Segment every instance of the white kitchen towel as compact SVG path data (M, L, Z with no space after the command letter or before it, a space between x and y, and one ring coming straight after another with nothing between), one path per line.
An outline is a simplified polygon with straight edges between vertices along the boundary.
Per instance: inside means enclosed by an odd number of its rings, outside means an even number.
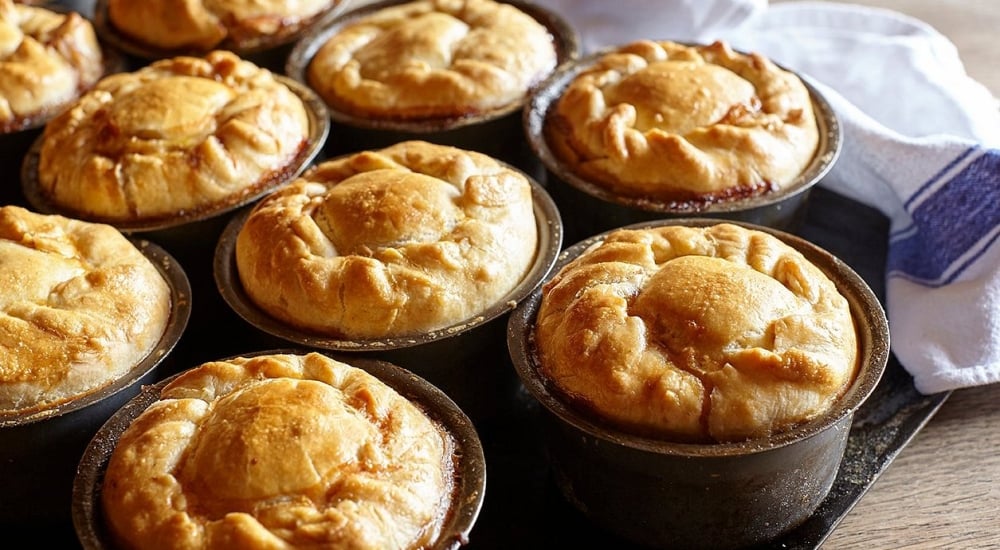
M967 75L953 43L926 23L889 10L832 2L763 2L743 1L539 0L563 14L580 33L586 51L643 38L695 41L727 40L739 50L758 51L809 78L833 105L845 133L842 154L822 185L882 211L891 222L886 274L886 305L894 354L913 377L916 390L927 394L1000 381L1000 148L1000 105L985 87Z
M722 33L734 29L759 16L768 6L767 0L536 0L536 3L553 10L565 19L570 26L579 32L583 52L588 53L609 45L619 44L636 38L667 39L697 42L714 40Z

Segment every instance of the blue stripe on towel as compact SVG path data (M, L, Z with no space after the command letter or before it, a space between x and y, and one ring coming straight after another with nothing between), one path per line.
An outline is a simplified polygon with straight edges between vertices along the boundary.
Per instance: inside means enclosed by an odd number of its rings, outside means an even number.
M889 276L902 276L930 286L939 286L950 282L979 257L986 248L997 239L1000 222L1000 150L976 150L983 154L971 161L948 181L934 183L946 172L976 149L970 149L961 155L918 190L914 198L933 185L933 193L923 198L910 213L918 231L891 243L887 260ZM906 202L908 209L914 202L912 197Z
M964 165L975 159L974 153L983 154L983 149L978 146L974 146L965 149L918 188L905 200L903 207L908 212L912 212L914 208L914 203L927 197L932 197L947 176L953 176L966 167ZM890 234L890 243L907 238L918 230L919 226L915 220L911 219L907 225L892 230Z
M980 151L979 147L970 147L946 165L924 184L905 202L904 206L907 210L911 209L914 202L934 187L936 183L948 173L974 153Z

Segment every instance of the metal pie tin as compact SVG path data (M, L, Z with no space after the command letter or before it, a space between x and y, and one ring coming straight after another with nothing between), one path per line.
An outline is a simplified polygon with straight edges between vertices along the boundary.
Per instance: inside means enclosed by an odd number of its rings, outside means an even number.
M232 219L220 238L215 252L213 272L219 293L237 315L276 342L290 342L310 348L353 354L388 361L410 370L441 388L478 423L499 416L510 404L519 387L506 353L506 322L510 311L536 288L551 269L562 247L562 228L558 210L541 185L528 178L531 184L538 240L534 261L521 281L494 305L474 317L448 327L417 335L363 340L344 339L307 332L276 319L257 306L245 291L239 277L235 256L235 241L251 210L244 210Z
M0 517L20 527L43 522L69 522L72 483L77 463L89 440L103 423L124 403L139 392L141 386L154 380L159 372L167 368L171 354L186 328L191 312L191 290L186 273L176 260L156 244L141 240L132 241L157 268L169 286L172 305L167 325L159 341L149 354L126 374L105 386L76 398L41 409L20 412L0 411L0 459L3 475L0 485L4 496L0 500ZM32 532L30 537L40 543L47 536L44 532Z
M856 325L859 344L859 370L852 385L830 411L815 420L767 438L734 443L692 444L639 436L618 430L567 404L539 373L532 333L542 293L540 287L511 314L508 326L508 345L515 368L528 392L542 405L546 450L552 474L560 493L589 520L624 539L649 547L674 548L736 548L765 543L801 524L817 509L831 489L844 454L854 414L871 394L882 376L889 354L888 322L877 298L861 277L836 257L805 240L782 231L743 222L729 222L772 234L799 251L829 276L848 301ZM608 233L602 233L570 246L560 256L552 275ZM638 223L626 227L639 228L669 225L708 226L722 221L708 218L690 218Z
M776 191L752 197L710 202L680 201L663 201L647 198L618 195L603 186L579 176L563 163L550 146L546 137L546 125L554 106L573 79L612 48L607 48L565 64L539 86L522 112L523 129L531 149L545 167L548 189L560 207L574 213L563 217L568 241L573 242L607 230L631 224L667 218L705 217L739 221L786 230L794 230L801 222L810 191L832 168L840 154L843 138L841 125L833 108L806 76L798 75L810 93L819 131L819 144L813 159L798 178Z

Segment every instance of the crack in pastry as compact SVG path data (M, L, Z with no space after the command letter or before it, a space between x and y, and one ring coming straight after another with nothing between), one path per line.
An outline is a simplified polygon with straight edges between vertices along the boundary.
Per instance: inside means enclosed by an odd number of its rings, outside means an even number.
M456 440L416 404L363 370L315 353L302 355L276 354L209 362L181 374L162 389L158 399L129 424L113 450L103 482L102 505L112 534L126 548L424 548L434 542L454 500Z
M819 130L808 89L796 74L783 70L761 54L735 52L724 41L702 46L688 46L668 41L639 40L602 53L572 77L551 109L545 128L547 142L569 171L620 195L658 200L711 202L764 194L788 185L798 177L812 161L819 144Z
M0 131L11 132L28 127L56 113L96 83L104 73L104 61L102 52L93 28L87 20L75 12L60 13L44 8L16 4L10 0L0 0Z
M163 50L191 49L201 51L208 51L227 43L238 49L254 47L259 43L280 40L297 32L339 4L340 0L301 0L294 2L268 0L108 0L107 7L109 20L116 29L140 43Z
M301 99L269 72L226 51L215 51L202 58L184 56L158 61L137 71L109 76L45 127L39 152L38 181L41 193L60 208L95 221L122 222L159 220L225 207L285 177L308 142L310 129L306 108Z
M264 311L290 325L321 334L353 338L375 338L411 335L444 328L471 318L497 303L521 281L534 261L538 239L530 183L522 174L481 153L411 140L376 151L363 152L324 162L306 171L302 177L260 201L248 217L236 238L236 262L239 278L250 298Z
M590 412L638 433L685 441L734 441L775 434L821 415L844 393L857 371L857 334L848 304L833 282L796 250L767 234L726 223L706 228L672 226L635 230L617 230L565 266L544 286L534 338L542 375L563 393Z
M347 22L321 45L307 67L307 81L333 107L351 115L400 120L478 115L519 103L531 89L555 68L557 61L554 39L545 26L514 6L487 0L420 0L385 7Z
M55 216L45 216L14 206L0 207L0 374L0 411L25 411L56 404L97 390L119 378L143 360L160 341L169 318L171 306L170 289L154 265L130 242L113 227Z

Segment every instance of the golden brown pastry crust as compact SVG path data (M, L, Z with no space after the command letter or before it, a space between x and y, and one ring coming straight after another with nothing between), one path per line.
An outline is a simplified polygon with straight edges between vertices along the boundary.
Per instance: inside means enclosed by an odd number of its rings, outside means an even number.
M545 127L547 141L569 171L616 194L662 201L713 201L757 195L787 186L806 169L818 149L819 133L809 91L796 75L781 69L763 55L734 52L724 41L704 46L687 46L672 42L643 40L628 44L602 55L571 80L552 108Z
M521 103L532 88L555 68L557 60L553 37L543 25L514 6L488 0L419 0L386 7L344 25L321 46L307 66L307 81L335 109L355 116L405 120L475 116Z
M88 219L112 222L154 221L189 216L237 202L288 176L297 167L296 160L310 137L309 119L302 100L268 71L225 51L215 51L202 58L183 56L159 61L136 71L109 76L46 126L39 155L38 180L40 193L60 209Z
M328 161L309 169L301 178L259 202L236 237L236 261L239 278L250 298L267 313L293 326L326 335L364 339L410 335L447 327L469 320L497 303L523 279L535 257L537 233L530 182L519 172L481 153L411 140L377 151L363 152Z
M156 549L267 548L421 548L433 543L454 496L453 438L413 403L367 372L316 353L303 355L268 355L207 363L180 375L163 389L159 398L134 420L120 438L112 454L103 483L102 507L113 535L128 548Z
M30 411L92 392L116 380L142 361L161 340L172 308L169 286L154 265L115 228L52 215L41 215L16 206L0 206L0 319L0 411Z
M733 441L776 433L824 414L852 382L857 368L857 337L848 303L831 280L800 253L769 234L725 223L705 228L670 226L641 230L618 230L565 266L544 288L535 333L541 373L570 397L609 421L638 432L685 441Z
M90 22L75 12L58 13L45 8L19 5L9 0L0 0L0 131L11 132L37 123L59 111L92 86L104 73L104 61L102 51Z
M162 50L177 50L208 51L226 43L237 49L251 49L270 42L278 43L285 37L291 36L339 4L343 0L298 0L294 2L269 0L107 0L108 19L118 31L145 45Z

